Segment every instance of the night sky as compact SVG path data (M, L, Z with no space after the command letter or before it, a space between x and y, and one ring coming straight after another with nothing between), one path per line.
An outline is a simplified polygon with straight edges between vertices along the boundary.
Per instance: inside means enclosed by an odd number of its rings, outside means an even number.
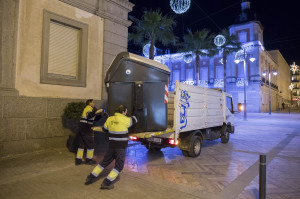
M297 65L300 65L300 21L299 6L296 5L297 0L286 0L282 1L270 0L250 0L251 4L251 10L255 12L258 20L260 21L264 28L264 43L266 50L274 50L278 49L286 60L290 66L295 61ZM128 14L138 18L142 15L142 11L149 8L155 9L159 8L164 15L174 16L177 24L173 32L180 38L182 38L183 34L186 34L188 28L193 31L200 30L204 28L208 29L212 32L217 34L222 28L227 28L231 25L235 24L235 20L241 10L241 0L191 0L191 5L189 10L185 13L178 15L173 12L169 4L171 0L128 0L135 5L132 12ZM129 52L133 52L137 54L141 54L142 48L129 43L128 47ZM173 47L166 47L159 45L155 45L164 51L168 48L171 48L171 53L176 53L176 49ZM129 27L129 32L132 30Z

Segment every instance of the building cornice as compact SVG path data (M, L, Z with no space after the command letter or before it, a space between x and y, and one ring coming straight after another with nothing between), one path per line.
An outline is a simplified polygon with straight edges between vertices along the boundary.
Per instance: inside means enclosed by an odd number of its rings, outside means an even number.
M58 0L60 1L80 9L103 18L106 19L110 20L123 26L128 27L132 24L132 22L128 20L128 12L132 11L134 4L131 3L127 0L93 0L95 1L87 0ZM122 10L116 14L115 9Z
M262 30L264 30L264 28L261 23L260 21L248 21L248 22L236 24L229 26L229 29L243 25L252 24L250 23L255 23L259 25Z

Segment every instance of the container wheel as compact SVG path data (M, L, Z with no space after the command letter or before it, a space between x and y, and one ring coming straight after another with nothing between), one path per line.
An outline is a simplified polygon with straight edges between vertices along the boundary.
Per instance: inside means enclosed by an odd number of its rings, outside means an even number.
M192 157L198 157L200 155L202 146L202 140L200 136L194 136L191 141L190 144L190 150L188 152L189 156Z
M183 155L188 157L189 155L188 151L182 150L181 150Z
M146 148L151 151L160 151L161 149L161 147L158 147L146 145Z
M228 143L229 139L230 139L230 135L229 128L227 126L223 126L223 129L221 137L221 142L224 143Z

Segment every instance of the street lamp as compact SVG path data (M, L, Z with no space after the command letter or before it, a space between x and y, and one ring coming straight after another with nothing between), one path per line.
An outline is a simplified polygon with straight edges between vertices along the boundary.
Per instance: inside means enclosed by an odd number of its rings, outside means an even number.
M271 72L274 73L272 74L276 76L278 74L276 70L272 70L272 72L270 69L270 65L269 63L268 73L269 71L268 75L269 73L269 115L271 115L271 98L270 89L271 85L270 87L271 81ZM265 71L261 74L264 76L266 76L266 71Z
M292 93L292 92L294 88L294 84L292 82L289 86L290 91L291 89L291 106L292 104L293 97L292 96L293 96Z
M247 55L246 52L246 48L243 48L243 49L237 52L235 56L235 63L237 64L241 61L243 61L244 67L244 120L247 120L246 98L246 59ZM252 62L256 61L255 60L255 58L251 56L249 60Z

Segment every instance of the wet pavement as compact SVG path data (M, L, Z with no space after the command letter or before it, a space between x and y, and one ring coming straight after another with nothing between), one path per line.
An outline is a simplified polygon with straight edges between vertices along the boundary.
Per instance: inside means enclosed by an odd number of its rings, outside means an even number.
M196 158L185 157L178 148L165 148L158 152L150 152L144 146L132 141L127 149L127 155L124 169L121 174L121 178L113 190L99 190L103 178L88 187L84 185L85 178L94 167L89 165L74 166L74 154L69 152L65 149L58 149L0 159L0 198L118 198L122 197L127 198L204 198L208 199L227 198L251 199L259 197L259 154L266 154L267 160L267 198L300 198L300 113L273 113L269 115L264 113L256 114L249 113L247 122L243 120L243 114L236 115L236 132L231 137L229 143L223 145L220 140L210 141L205 141L200 156ZM103 155L97 155L97 161L101 161ZM113 168L113 162L109 168Z

